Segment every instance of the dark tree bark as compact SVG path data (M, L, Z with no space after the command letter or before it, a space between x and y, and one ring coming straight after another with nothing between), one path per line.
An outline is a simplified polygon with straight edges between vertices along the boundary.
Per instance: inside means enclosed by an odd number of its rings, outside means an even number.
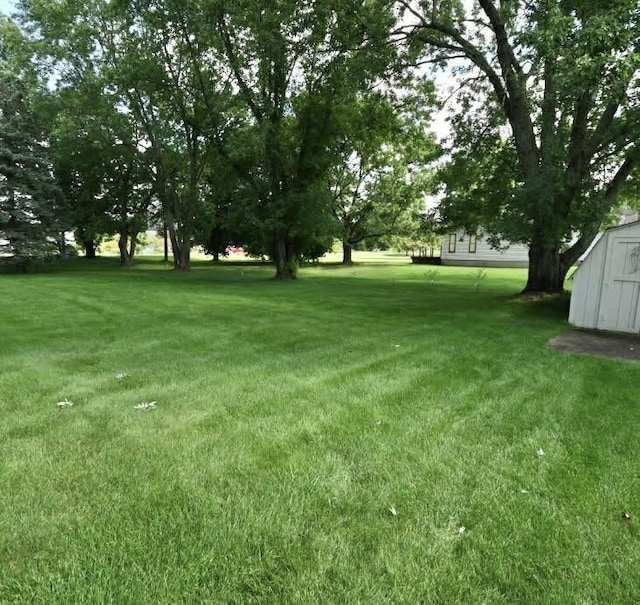
M166 222L163 229L164 259L164 263L168 263L169 258L168 233L166 226Z
M129 234L128 229L124 228L119 231L119 237L118 244L120 255L120 266L129 266L132 264L133 260L129 250Z
M137 248L137 237L138 233L133 231L130 235L129 248L129 256L131 265L134 261Z
M343 256L342 265L349 265L353 264L352 258L352 254L353 248L348 242L344 241L342 242L343 250Z
M182 271L190 271L190 248L184 247L177 251L174 249L174 269Z
M559 251L560 245L546 244L535 240L531 242L529 253L529 267L527 284L521 294L538 293L558 293L563 292L565 278L570 266L563 262Z
M292 243L287 241L283 236L276 239L276 248L274 258L276 269L276 274L275 279L283 281L291 281L297 279L298 271L298 259L295 253L295 249Z
M97 256L96 251L96 247L95 242L91 239L87 239L82 241L82 245L84 249L85 253L85 257L90 260L95 260Z
M190 257L191 245L190 238L185 235L183 230L179 236L176 231L170 227L169 232L174 260L174 269L182 271L190 271Z

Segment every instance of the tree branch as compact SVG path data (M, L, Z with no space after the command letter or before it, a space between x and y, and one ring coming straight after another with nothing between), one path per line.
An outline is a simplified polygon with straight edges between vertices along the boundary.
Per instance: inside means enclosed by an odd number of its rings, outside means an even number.
M640 166L640 149L636 147L632 149L626 159L618 169L609 184L605 190L601 207L602 211L602 217L600 220L590 224L584 229L579 239L568 249L560 255L562 263L566 266L570 266L575 263L578 259L588 248L600 229L603 219L607 212L614 204L619 194L627 180L635 168Z
M236 54L234 48L230 33L227 26L222 6L219 12L217 21L218 29L222 39L226 54L240 90L254 117L260 123L263 118L263 112L256 102L252 91L245 81L241 72L239 62Z
M627 180L636 167L640 166L640 149L637 145L628 152L625 160L619 168L611 181L605 191L605 200L609 208L612 206Z
M577 99L570 136L566 170L565 171L565 185L567 192L570 197L579 185L590 160L586 153L586 142L588 131L588 116L593 104L592 94L588 91L584 91Z
M513 71L521 80L525 77L522 67L516 57L507 35L504 22L497 9L491 0L478 0L488 18L493 32L495 36L498 50L498 55L503 71L503 75L507 76L507 73Z
M497 9L491 0L479 0L480 5L489 19L495 36L498 57L510 102L507 114L514 133L514 140L521 166L526 177L531 177L538 171L539 153L536 142L535 131L527 98L525 86L526 79L521 66L517 60L507 35L504 22Z
M608 105L603 112L593 133L586 145L586 155L590 158L595 154L602 143L604 143L606 135L614 119L615 115L619 107L619 102L613 102Z
M554 145L557 103L557 95L555 65L555 59L546 56L544 63L544 91L542 105L542 115L540 141L540 149L543 168L546 170L553 170L555 163Z

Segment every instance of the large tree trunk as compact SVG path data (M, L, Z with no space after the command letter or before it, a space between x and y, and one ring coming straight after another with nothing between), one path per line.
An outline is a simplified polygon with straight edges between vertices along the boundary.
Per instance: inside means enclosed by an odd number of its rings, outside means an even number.
M342 265L349 265L353 264L352 257L352 252L353 248L348 242L344 241L342 242L343 250L343 256Z
M207 251L211 253L213 257L214 262L220 262L220 255L223 250L223 246L225 238L221 229L215 227L211 228L207 244Z
M190 271L190 255L192 243L192 215L196 211L198 196L198 137L194 129L190 128L188 136L189 140L189 184L186 201L189 203L185 206L176 204L175 199L169 217L170 221L169 230L174 259L174 269L181 271Z
M128 248L129 234L127 229L121 229L119 233L119 237L118 244L120 255L120 266L130 266L132 263L132 258Z
M190 255L191 245L190 238L183 233L178 234L174 229L170 228L169 233L171 241L174 260L174 270L189 271L190 269Z
M182 246L177 250L174 249L174 269L182 271L190 271L190 246Z
M528 280L522 294L547 293L557 293L562 292L567 272L569 268L561 259L559 246L555 246L543 243L534 239L531 244L529 252L529 261Z
M93 239L87 239L82 241L82 245L84 249L85 253L85 257L90 260L95 260L97 255L96 254L96 247L95 243Z
M169 251L168 240L169 240L167 227L165 221L163 224L163 247L164 259L164 263L168 263Z
M132 232L130 236L129 248L129 252L130 264L134 264L133 263L137 249L137 238L138 232Z
M283 237L276 238L275 254L274 259L276 267L276 280L289 281L297 279L298 269L298 262L293 245Z

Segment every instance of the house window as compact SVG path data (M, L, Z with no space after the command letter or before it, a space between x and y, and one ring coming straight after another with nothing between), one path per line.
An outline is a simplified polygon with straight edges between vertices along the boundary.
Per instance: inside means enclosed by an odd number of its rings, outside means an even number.
M448 249L449 253L455 253L456 251L456 234L454 233L449 235L449 244Z
M476 253L477 249L477 235L472 233L469 237L469 253Z

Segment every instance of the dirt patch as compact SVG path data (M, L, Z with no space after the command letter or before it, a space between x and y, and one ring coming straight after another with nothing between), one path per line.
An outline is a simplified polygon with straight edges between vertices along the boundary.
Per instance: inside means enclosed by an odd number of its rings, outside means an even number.
M548 341L548 345L553 348L569 352L618 359L640 362L640 335L602 332L572 329Z

